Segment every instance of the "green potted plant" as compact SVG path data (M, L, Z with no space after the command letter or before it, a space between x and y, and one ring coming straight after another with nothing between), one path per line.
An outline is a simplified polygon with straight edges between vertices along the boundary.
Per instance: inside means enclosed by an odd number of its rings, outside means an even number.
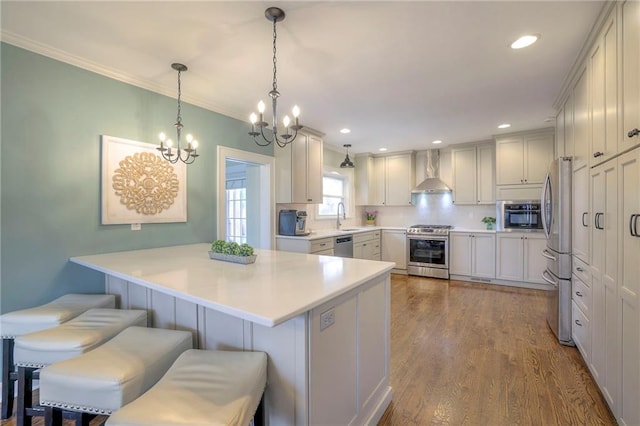
M247 264L254 263L257 256L254 252L253 247L245 243L243 244L238 244L235 242L227 242L223 240L217 240L212 243L209 255L211 259L227 261L236 263Z
M366 223L367 226L375 226L376 217L378 212L376 211L364 211L364 216Z
M496 218L494 217L486 216L480 221L486 225L486 229L488 230L492 230L496 221Z

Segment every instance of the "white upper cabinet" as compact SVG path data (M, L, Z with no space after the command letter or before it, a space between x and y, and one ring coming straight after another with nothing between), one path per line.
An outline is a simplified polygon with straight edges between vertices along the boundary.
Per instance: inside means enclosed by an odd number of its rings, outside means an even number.
M411 205L411 191L415 183L415 155L413 151L406 153L399 153L383 156L375 156L368 154L356 156L355 164L356 194L356 205L363 206L406 206Z
M640 49L640 2L630 0L623 3L621 7L622 59L622 85L621 93L623 109L623 119L622 134L619 140L619 150L623 151L635 145L640 144Z
M610 15L588 59L590 78L590 95L591 133L591 153L590 164L594 165L607 160L614 156L618 151L618 113L618 104L617 45L616 18L615 10Z
M284 148L274 147L274 151L276 162L276 203L322 204L323 152L323 139L317 135L305 132L299 132L295 140Z
M481 145L455 149L452 150L453 194L453 201L457 204L491 204L495 203L495 196L494 159L495 157L493 145Z
M573 132L573 170L589 165L590 136L589 133L589 112L588 73L586 67L583 67L580 72L575 86L573 90L574 111Z
M496 185L542 184L548 168L554 156L554 133L552 128L547 131L524 134L501 136L496 137Z

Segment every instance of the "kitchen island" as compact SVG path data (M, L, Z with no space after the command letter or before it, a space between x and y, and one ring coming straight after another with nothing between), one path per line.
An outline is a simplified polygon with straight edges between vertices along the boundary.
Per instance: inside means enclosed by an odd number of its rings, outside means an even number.
M254 264L244 265L212 260L208 256L209 244L188 245L76 257L70 261L105 273L105 292L118 295L121 308L149 309L152 327L191 330L194 334L194 347L205 349L266 351L269 356L268 380L265 398L268 423L274 425L341 424L376 424L391 400L389 381L389 364L390 272L394 263L256 249L257 259Z

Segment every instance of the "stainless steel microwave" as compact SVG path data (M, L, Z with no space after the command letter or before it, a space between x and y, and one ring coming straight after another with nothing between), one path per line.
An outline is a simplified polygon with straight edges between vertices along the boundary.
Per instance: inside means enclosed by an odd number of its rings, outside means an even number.
M542 213L540 201L499 201L496 208L497 212L497 231L542 231L543 227L542 222Z

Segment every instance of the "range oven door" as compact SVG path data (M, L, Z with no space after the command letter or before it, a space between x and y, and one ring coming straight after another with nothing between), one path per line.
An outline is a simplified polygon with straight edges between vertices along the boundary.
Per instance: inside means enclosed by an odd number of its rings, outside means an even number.
M448 269L449 265L448 257L449 255L448 236L408 236L409 261L407 265L418 266L424 266L434 268Z

